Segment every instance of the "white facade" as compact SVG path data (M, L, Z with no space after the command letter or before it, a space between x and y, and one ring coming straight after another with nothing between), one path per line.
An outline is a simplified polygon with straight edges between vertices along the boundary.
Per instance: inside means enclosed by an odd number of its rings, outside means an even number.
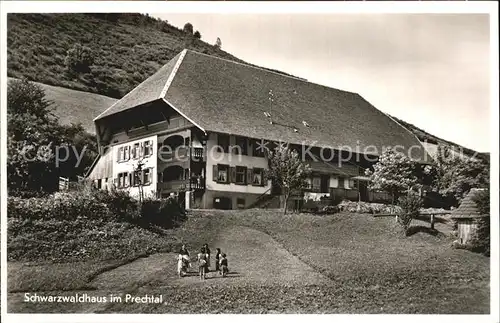
M216 147L217 145L217 134L211 133L207 141L206 152L207 150L206 181L206 188L207 190L236 192L241 193L262 194L271 189L271 181L268 179L266 184L262 186L255 186L250 184L246 185L242 185L233 183L222 184L213 181L214 176L213 171L214 165L223 164L231 167L242 166L249 168L255 168L268 169L268 163L266 158L226 153L217 151Z
M112 146L113 170L113 184L119 189L128 190L132 196L139 196L139 186L134 183L134 170L140 161L143 165L142 167L143 171L141 178L142 187L144 196L156 195L158 178L157 177L157 135L146 137ZM138 150L134 156L134 149Z

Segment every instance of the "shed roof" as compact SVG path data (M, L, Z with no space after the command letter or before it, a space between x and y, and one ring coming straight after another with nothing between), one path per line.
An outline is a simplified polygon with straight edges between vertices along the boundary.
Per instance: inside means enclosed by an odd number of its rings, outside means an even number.
M460 205L457 209L453 210L450 217L458 219L461 218L465 219L470 218L475 218L488 217L490 214L481 214L478 209L478 208L474 199L481 190L482 189L474 189L473 187L470 191L462 201Z

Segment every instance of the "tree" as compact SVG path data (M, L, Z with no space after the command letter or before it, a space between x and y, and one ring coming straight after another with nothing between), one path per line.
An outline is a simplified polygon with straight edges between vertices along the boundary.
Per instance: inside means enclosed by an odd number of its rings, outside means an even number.
M53 191L57 185L57 174L54 159L54 147L61 142L62 134L61 128L52 113L49 101L45 99L45 93L41 87L25 80L9 82L7 90L7 114L8 128L7 149L8 153L7 164L7 178L9 190L18 191Z
M194 34L194 37L198 39L201 39L201 33L198 31L197 30Z
M97 142L96 136L87 132L81 124L72 124L70 125L62 125L62 137L67 144L67 146L61 147L59 149L59 157L61 161L59 164L59 176L67 177L71 179L75 180L80 176L84 176L91 166L97 157L98 153Z
M190 35L193 35L193 25L189 22L184 25L183 30L184 32Z
M419 182L416 173L417 167L415 163L402 153L398 153L391 149L386 149L381 155L377 163L373 166L373 170L367 170L366 173L370 178L369 189L385 191L390 194L392 198L392 206L399 194L406 191L408 192L415 187Z
M139 201L141 205L144 199L143 186L142 176L143 178L143 168L144 164L143 159L140 159L137 163L133 168L133 172L134 176L133 181L134 179L134 185L137 185L139 190Z
M91 48L83 46L79 43L75 43L72 48L68 50L65 59L65 63L67 70L70 74L74 73L79 74L89 73L91 71L90 67L94 64L95 56Z
M490 216L486 216L488 217L483 217L476 220L477 225L477 229L472 235L470 242L469 242L471 251L480 252L488 256L490 255ZM480 191L473 197L473 201L475 202L479 212L484 215L490 215L490 193L488 188L484 190Z
M287 145L282 144L277 146L274 150L268 152L269 167L268 176L275 184L279 186L284 197L284 214L286 214L288 205L288 201L292 192L305 188L307 185L306 179L309 175L311 171L310 166L301 160L297 151L289 149Z
M222 45L222 42L220 38L218 36L216 42L214 45L216 48L221 49Z
M489 187L489 165L487 161L468 158L461 158L453 154L449 147L445 146L438 146L436 161L437 174L433 186L442 196L453 197L458 202L468 193L471 188L482 188Z
M399 224L402 226L404 234L408 235L409 228L412 220L417 216L418 216L420 208L424 205L421 197L414 192L410 192L407 196L402 196L398 199L398 203L402 210L402 213L398 215L397 219Z
M12 192L29 191L45 192L49 193L57 189L59 175L75 179L79 175L83 175L97 155L97 150L95 136L86 132L81 125L60 125L57 118L52 114L51 102L46 100L44 90L39 86L26 80L9 82L7 93L7 119L8 123L7 154L7 175L8 187Z

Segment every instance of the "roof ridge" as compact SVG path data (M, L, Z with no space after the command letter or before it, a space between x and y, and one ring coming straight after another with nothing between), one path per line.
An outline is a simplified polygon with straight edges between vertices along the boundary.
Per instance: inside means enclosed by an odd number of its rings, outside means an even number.
M333 90L359 95L359 93L334 87L312 82L304 78L299 77L288 74L284 74L284 72L280 73L267 68L262 67L258 66L245 62L239 62L232 60L212 55L207 54L191 49L187 49L187 51L192 52L196 54L202 55L236 64L245 66L272 74L293 79L317 86L321 86L321 87Z
M140 86L149 79L158 73L160 73L163 68L171 61L175 60L176 58L177 60L183 55L181 54L185 51L182 51L166 63L159 69L154 73L147 78L136 86L126 94L126 95L119 99L108 108L93 119L93 122L101 118L102 114L103 115L117 104L128 96L132 93ZM170 75L174 72L172 71ZM169 78L170 80L170 76L169 75ZM177 66L177 61L176 64Z
M165 97L167 91L174 79L177 71L179 68L187 52L187 49L184 49L180 54L166 82L164 87L159 96L158 99L161 99Z
M270 73L285 77L291 78L309 83L316 84L311 82L310 82L306 79L295 76L289 74L285 74L277 72L272 70L257 66L254 65L246 62L239 62L232 60L204 53L190 49L186 50L200 55L206 56L217 59L241 65L260 70Z

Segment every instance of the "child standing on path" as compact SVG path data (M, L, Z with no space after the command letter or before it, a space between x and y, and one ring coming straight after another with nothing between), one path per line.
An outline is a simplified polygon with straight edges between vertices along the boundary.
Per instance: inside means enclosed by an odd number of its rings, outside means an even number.
M219 273L220 274L221 274L220 267L220 262L219 264L221 253L221 252L220 248L216 248L215 263L215 271Z
M221 256L223 257L220 260L220 269L222 272L222 276L225 278L229 270L228 269L228 263L225 252Z
M209 270L210 264L210 250L208 246L209 245L205 243L203 246L203 247L205 250L206 256L207 254L206 259L206 272L207 272L211 271Z
M200 279L203 280L206 278L206 274L207 256L206 252L204 248L203 247L200 251L200 252L198 255L198 262Z

